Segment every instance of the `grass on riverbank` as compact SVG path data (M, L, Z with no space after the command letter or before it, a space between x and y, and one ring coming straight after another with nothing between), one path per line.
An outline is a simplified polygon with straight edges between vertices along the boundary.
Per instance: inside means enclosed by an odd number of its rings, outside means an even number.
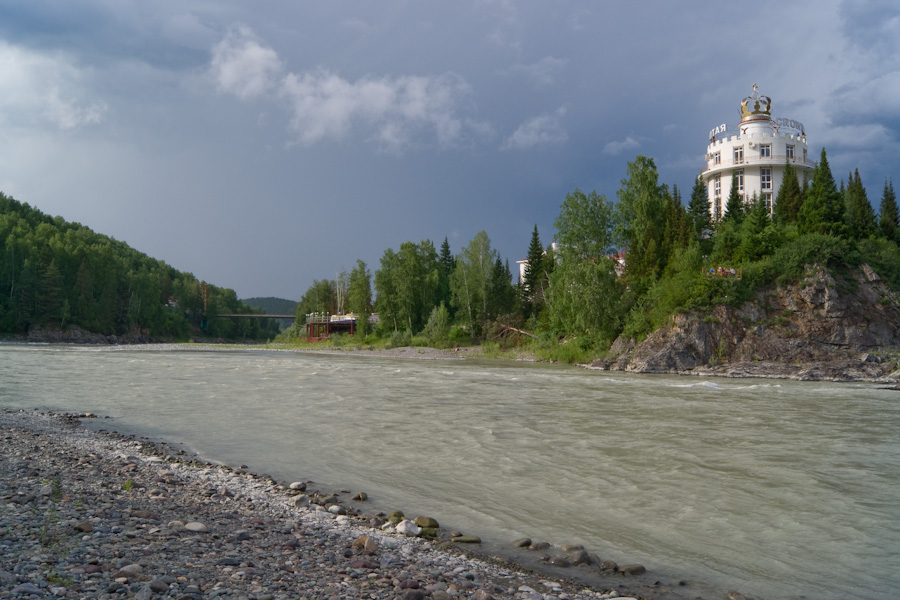
M375 334L370 334L361 338L344 334L331 336L328 340L310 341L296 337L281 336L261 347L274 347L304 351L328 350L367 351L389 350L404 347L432 348L442 350L462 351L465 355L476 355L487 358L577 364L589 363L602 354L586 340L576 338L563 340L548 337L534 338L521 337L513 340L488 340L477 343L467 336L454 336L456 339L434 340L422 335L411 336L406 332L396 332L389 337L382 337Z

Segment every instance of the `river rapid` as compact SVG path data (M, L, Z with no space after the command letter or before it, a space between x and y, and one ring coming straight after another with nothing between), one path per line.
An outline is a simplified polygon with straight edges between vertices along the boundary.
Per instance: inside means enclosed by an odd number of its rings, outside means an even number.
M477 360L427 361L266 351L213 351L0 344L0 407L84 412L107 416L98 426L187 446L207 459L266 473L280 480L312 479L321 485L367 492L377 506L436 517L442 525L504 544L520 536L559 544L580 543L606 560L647 565L651 580L688 581L687 590L732 589L763 599L896 599L900 581L900 392L868 384L689 378L589 371L574 367Z

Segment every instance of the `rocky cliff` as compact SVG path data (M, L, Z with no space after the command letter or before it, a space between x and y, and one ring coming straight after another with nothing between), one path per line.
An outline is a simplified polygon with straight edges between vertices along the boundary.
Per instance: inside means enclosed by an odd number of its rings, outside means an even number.
M606 358L596 360L590 367L644 373L669 373L707 375L770 377L843 381L859 380L893 382L900 380L897 368L900 357L900 295L892 291L868 265L863 266L837 278L820 266L811 267L806 278L797 284L760 291L754 300L738 308L720 306L705 314L691 313L677 315L667 324L639 343L621 338L616 340Z

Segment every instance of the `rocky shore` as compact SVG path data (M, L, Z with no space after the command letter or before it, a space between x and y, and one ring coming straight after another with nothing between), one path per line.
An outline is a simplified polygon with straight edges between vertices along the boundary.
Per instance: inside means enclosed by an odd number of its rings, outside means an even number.
M707 313L692 312L675 315L664 325L639 342L622 337L616 340L605 357L593 361L590 368L638 373L659 373L704 376L779 378L809 381L864 381L895 384L900 380L900 295L890 289L870 267L865 265L837 277L821 266L812 266L804 279L798 283L759 291L754 299L739 307L717 306Z
M606 564L608 585L588 587L569 578L550 577L488 556L479 557L462 549L478 538L444 530L426 517L407 519L399 515L367 515L363 512L365 493L343 501L335 494L311 491L305 482L279 483L266 476L199 462L163 444L83 428L79 416L1 411L0 422L0 599L38 598L159 599L197 600L217 598L246 600L384 598L411 600L509 599L536 600L668 599L688 597L639 576L644 567ZM583 548L555 548L518 539L525 552L546 552L545 561L564 560L602 572Z

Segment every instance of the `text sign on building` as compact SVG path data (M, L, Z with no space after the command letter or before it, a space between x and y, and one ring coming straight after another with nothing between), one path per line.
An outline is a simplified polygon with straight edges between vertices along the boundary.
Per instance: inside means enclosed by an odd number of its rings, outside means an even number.
M710 130L709 138L711 141L716 139L717 136L726 132L726 124L724 123Z
M790 128L795 130L801 133L805 133L805 129L804 125L800 122L792 119L784 118L774 118L773 120L776 126L781 127Z

